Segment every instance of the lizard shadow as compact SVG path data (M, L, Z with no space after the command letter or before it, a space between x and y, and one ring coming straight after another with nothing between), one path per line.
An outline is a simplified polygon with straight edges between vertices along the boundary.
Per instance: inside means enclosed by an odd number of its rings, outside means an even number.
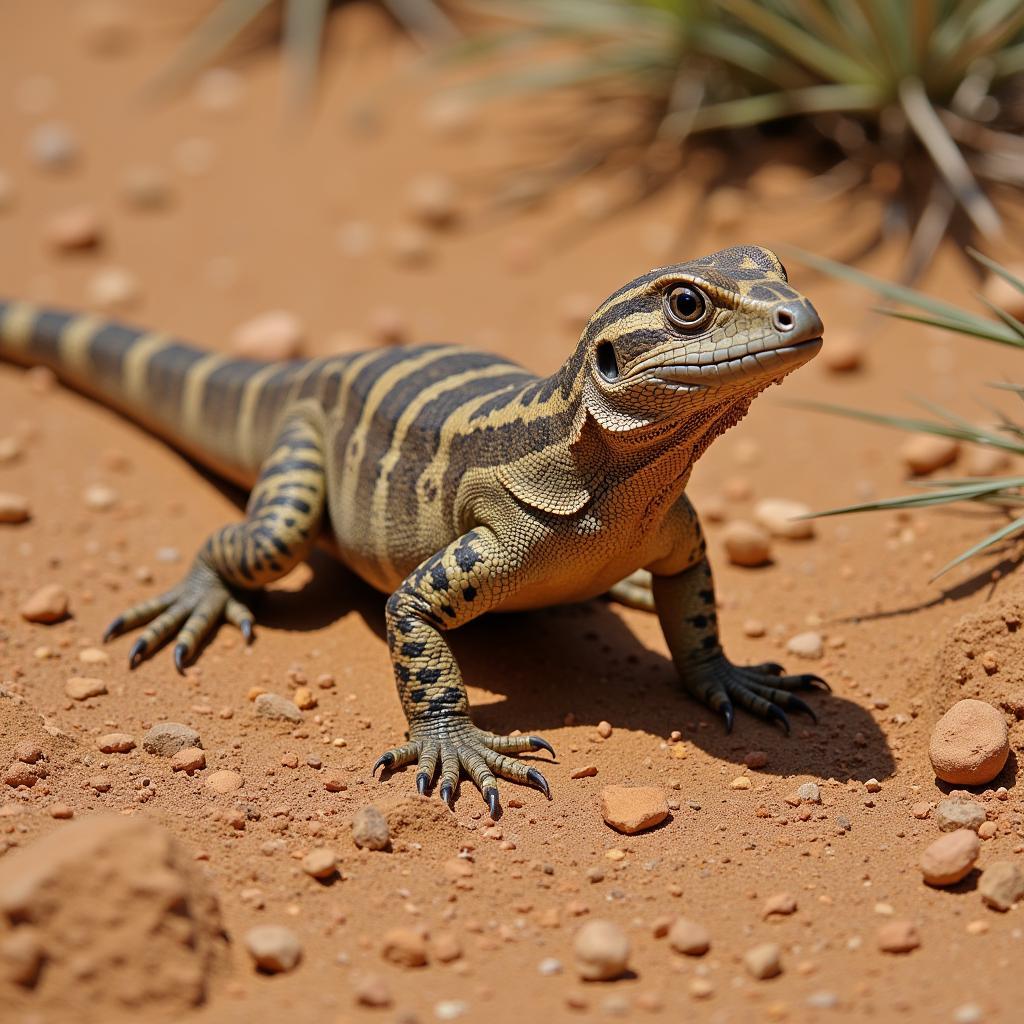
M597 600L535 611L486 615L447 635L467 682L491 694L491 699L473 698L473 720L482 728L502 734L518 729L539 734L563 727L569 714L577 724L594 725L608 719L617 729L645 732L664 741L677 728L685 741L726 762L739 765L750 749L768 753L767 773L783 776L806 774L843 781L890 777L896 765L885 736L866 708L835 694L802 694L818 715L819 725L791 712L792 736L738 709L733 734L726 733L719 717L681 691L671 660L648 647L607 602ZM257 611L259 624L267 628L306 631L322 628L354 611L384 643L384 597L322 552L311 557L312 577L295 592L269 591Z

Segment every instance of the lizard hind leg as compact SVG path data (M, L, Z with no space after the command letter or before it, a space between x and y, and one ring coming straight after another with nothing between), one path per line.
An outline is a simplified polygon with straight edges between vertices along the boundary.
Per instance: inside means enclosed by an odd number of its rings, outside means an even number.
M168 592L134 605L111 623L104 637L106 641L145 624L146 628L128 653L132 669L176 635L174 662L180 672L192 661L201 643L223 618L239 628L247 642L252 638L254 618L242 594L256 591L285 575L306 557L315 540L324 508L325 483L322 427L315 411L300 407L286 419L249 498L245 521L218 529L205 543L182 583Z

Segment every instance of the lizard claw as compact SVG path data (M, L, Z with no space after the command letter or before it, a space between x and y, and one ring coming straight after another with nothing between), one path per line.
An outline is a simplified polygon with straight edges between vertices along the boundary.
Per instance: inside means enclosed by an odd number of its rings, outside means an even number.
M527 773L527 780L543 792L546 798L550 801L551 797L550 787L544 775L536 768L530 767Z
M553 758L557 756L554 749L547 741L540 737L531 735L529 738L530 743L533 750L545 750L550 753Z
M446 782L441 785L439 793L440 798L449 808L453 808L454 798L454 788L451 783Z
M488 804L491 818L497 820L501 813L499 790L495 787L487 787L484 791L484 796Z

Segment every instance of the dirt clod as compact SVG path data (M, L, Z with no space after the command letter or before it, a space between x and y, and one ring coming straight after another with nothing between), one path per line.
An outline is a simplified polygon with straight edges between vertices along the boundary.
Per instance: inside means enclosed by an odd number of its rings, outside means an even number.
M367 805L358 810L352 820L352 833L354 842L358 847L376 851L388 850L390 843L390 832L387 820L378 808L372 805Z
M254 705L256 714L262 717L288 721L297 723L302 721L302 714L298 707L291 701L277 694L271 693L261 693L255 698Z
M143 747L145 751L155 756L170 758L180 751L187 748L202 748L200 735L192 728L181 723L165 722L152 726L143 737Z
M20 614L26 621L35 623L50 624L58 622L66 618L69 612L69 597L63 587L55 583L51 583L39 588L21 605Z
M757 567L768 564L772 559L770 535L761 527L741 520L737 520L727 524L722 532L722 540L726 555L729 561L736 565L747 567Z
M680 918L673 923L668 932L668 942L672 949L679 953L690 956L703 956L711 947L711 935L707 928L701 924L685 918Z
M986 867L979 880L978 889L982 899L988 907L1000 911L1008 911L1024 894L1024 873L1016 863L1009 861L995 861Z
M603 919L587 921L577 932L574 939L574 951L579 974L584 980L597 981L611 980L621 976L627 969L631 948L630 942L626 934L618 925Z
M605 822L614 829L625 834L634 834L654 827L662 822L668 817L669 811L664 791L657 787L607 786L601 792L602 815Z
M777 943L763 943L752 948L743 955L743 963L748 973L757 980L766 980L777 976L782 972L781 949Z
M903 919L894 919L879 927L877 934L877 941L878 947L881 951L895 954L908 953L919 947L921 942L917 928L913 922Z
M297 935L290 928L280 925L267 924L251 927L244 935L244 945L258 968L269 973L281 973L290 971L296 967L302 955L302 945Z
M384 936L381 953L385 960L400 966L411 968L425 966L428 961L428 949L427 940L422 930L411 927L397 927L387 931Z
M948 799L939 802L934 811L934 819L940 830L944 832L949 832L964 828L977 832L986 819L986 812L981 805L970 800L960 799Z

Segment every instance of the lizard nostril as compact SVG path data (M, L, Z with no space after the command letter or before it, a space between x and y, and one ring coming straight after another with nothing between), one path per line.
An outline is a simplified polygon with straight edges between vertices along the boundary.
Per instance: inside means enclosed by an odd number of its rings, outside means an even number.
M773 323L777 330L781 332L788 332L792 330L796 324L796 318L793 312L788 308L783 306L776 309L773 314Z

